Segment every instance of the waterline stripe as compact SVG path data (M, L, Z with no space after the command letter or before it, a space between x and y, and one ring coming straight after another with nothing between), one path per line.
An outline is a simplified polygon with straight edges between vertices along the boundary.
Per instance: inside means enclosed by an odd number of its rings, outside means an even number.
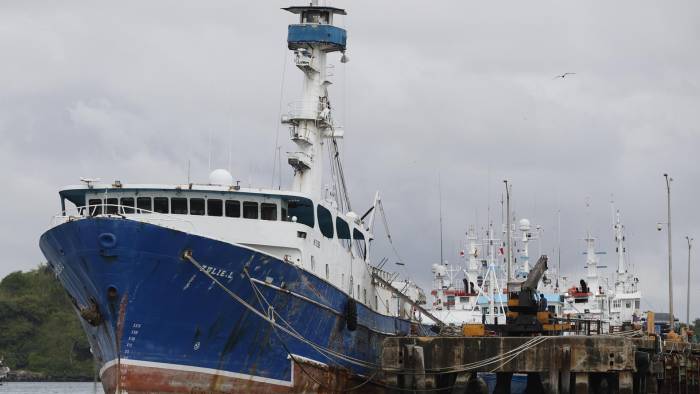
M294 375L293 360L289 360L292 366L291 371L291 380L289 381L262 377L253 375L208 368L185 365L164 363L131 359L121 359L119 364L132 366L152 368L158 368L167 370L200 373L214 375L252 381L288 387L293 387ZM117 360L115 359L104 364L99 373L100 378L108 368L117 365Z

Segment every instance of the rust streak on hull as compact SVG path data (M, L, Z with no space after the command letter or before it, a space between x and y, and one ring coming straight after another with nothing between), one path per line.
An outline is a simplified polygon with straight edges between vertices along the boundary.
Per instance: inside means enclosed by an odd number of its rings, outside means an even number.
M177 393L202 394L243 393L262 394L301 393L336 393L361 384L365 382L367 378L349 375L347 371L318 365L313 363L294 364L292 383L288 386L208 373L184 371L162 368L121 364L121 376L119 389L130 394ZM113 365L104 371L102 378L105 393L110 394L118 393L115 383L117 371L117 365ZM366 393L384 393L384 389L369 382L361 387L357 392Z

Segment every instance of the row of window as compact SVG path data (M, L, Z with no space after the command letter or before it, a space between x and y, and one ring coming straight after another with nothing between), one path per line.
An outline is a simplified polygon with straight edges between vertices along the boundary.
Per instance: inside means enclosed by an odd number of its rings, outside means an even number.
M237 218L242 217L247 219L278 220L277 203L260 203L252 201L245 201L231 200L177 197L121 197L123 198L90 199L88 203L91 216L103 214L103 206L105 214L126 214L155 212L165 214L186 214L204 216L232 217ZM282 207L282 218L286 221L286 209Z
M613 300L613 308L621 308L622 306L622 301L620 300ZM625 308L629 309L633 306L632 305L631 301L626 301L625 304ZM639 309L640 307L640 302L639 300L635 300L635 309Z
M226 217L267 220L272 221L278 220L278 211L276 203L233 200L177 197L117 197L102 199L89 199L88 203L90 215L113 214L129 214L154 212L164 214L172 214ZM364 236L360 230L354 228L351 234L349 223L339 217L334 218L330 210L320 205L316 205L316 215L320 231L324 237L332 239L335 234L340 242L349 252L354 245L358 255L364 258L366 253L366 246ZM298 222L313 228L315 220L314 216L313 203L308 199L286 198L287 207L281 206L281 221L290 221L293 217Z

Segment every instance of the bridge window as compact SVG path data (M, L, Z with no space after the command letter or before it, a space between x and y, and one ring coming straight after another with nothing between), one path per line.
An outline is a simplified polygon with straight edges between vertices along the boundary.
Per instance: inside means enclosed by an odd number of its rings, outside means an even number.
M328 238L333 238L334 231L333 228L333 219L332 215L329 210L322 206L318 204L317 209L318 222L320 230L323 235Z
M247 219L258 219L258 203L256 202L245 201L244 203L243 201L243 217Z
M106 213L109 214L117 214L118 212L118 207L119 203L117 198L109 198L107 199L106 200Z
M171 200L171 213L174 214L181 214L186 215L188 211L187 202L187 198L175 197L174 196Z
M341 244L349 251L351 246L351 235L350 230L348 224L344 220L337 216L336 221L336 231L337 237Z
M273 203L261 203L261 209L260 207L261 215L261 219L264 220L270 220L274 221L277 220L277 205Z
M167 197L155 197L153 200L154 205L154 209L153 210L158 213L168 214L169 212L169 202Z
M190 201L190 214L193 215L204 215L205 213L205 202L203 198L191 198Z
M151 197L137 197L136 201L137 205L138 213L151 213L147 211L152 211L152 201Z
M366 257L366 245L364 236L358 229L354 229L353 232L353 238L355 242L356 252L357 250L358 255L362 257L364 260Z
M232 217L237 218L241 217L241 211L240 202L236 200L226 200L225 205L225 213L226 217Z
M314 218L314 214L313 203L308 199L299 197L283 196L283 201L287 206L287 217L290 222L295 218L297 223L301 223L313 228L315 223Z
M223 201L220 199L208 199L207 202L207 212L208 216L223 216Z
M329 24L329 11L318 11L314 10L312 11L304 11L302 19L302 23Z
M89 207L89 211L91 216L100 215L102 214L102 200L100 199L90 199L88 203Z
M134 212L134 207L135 202L133 197L125 197L120 199L120 204L122 208L123 213L126 214L133 214Z

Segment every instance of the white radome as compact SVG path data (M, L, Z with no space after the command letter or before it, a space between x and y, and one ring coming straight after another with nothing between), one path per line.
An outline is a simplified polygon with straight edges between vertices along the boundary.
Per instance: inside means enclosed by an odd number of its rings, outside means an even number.
M530 221L527 219L524 218L519 221L519 227L521 231L528 231L530 228Z
M209 178L209 185L216 185L227 186L233 184L233 178L230 172L224 169L216 169L210 173Z

